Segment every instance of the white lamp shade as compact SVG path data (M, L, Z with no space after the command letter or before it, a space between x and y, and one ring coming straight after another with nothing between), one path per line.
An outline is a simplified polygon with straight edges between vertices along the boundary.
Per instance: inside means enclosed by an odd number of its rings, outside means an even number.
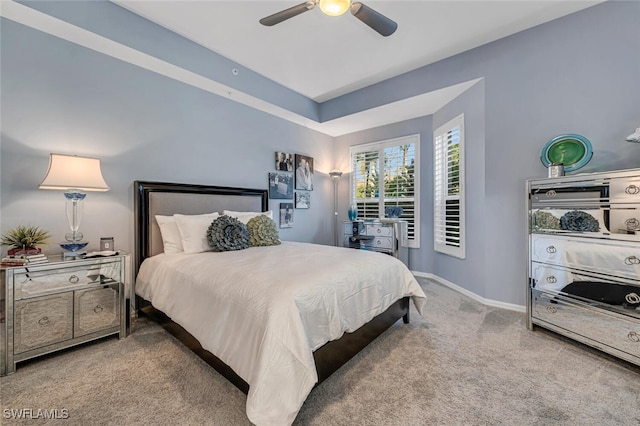
M39 186L39 189L56 189L60 190L75 189L86 191L107 191L110 190L102 175L99 159L67 155L59 154L50 154L50 159L48 171L43 181Z

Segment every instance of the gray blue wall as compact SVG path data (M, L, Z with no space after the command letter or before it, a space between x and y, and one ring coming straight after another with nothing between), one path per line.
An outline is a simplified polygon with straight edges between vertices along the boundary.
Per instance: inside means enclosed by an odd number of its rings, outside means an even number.
M610 1L466 52L322 104L322 116L346 114L365 109L372 103L381 104L477 78L484 80L432 116L432 128L426 123L411 130L422 134L422 230L421 248L411 252L412 269L435 274L484 298L519 305L525 304L526 249L524 188L526 178L546 176L546 170L540 161L540 151L547 141L560 134L577 133L586 136L593 143L594 157L579 173L640 167L640 146L625 142L624 138L640 125L640 40L635 29L640 21L640 2L624 2ZM431 136L424 136L463 111L466 121L467 211L467 259L461 260L434 252L432 241L432 169ZM347 155L349 145L395 137L393 128L401 134L404 124L400 123L337 138L337 157Z
M539 159L540 150L547 140L562 133L580 133L592 141L595 158L581 172L640 167L640 146L624 142L624 137L640 125L640 38L637 34L640 3L610 1L318 105L263 77L241 68L240 78L232 78L228 68L239 66L108 2L48 2L26 3L47 13L311 119L323 121L477 78L481 81L434 115L333 138L249 107L2 18L0 22L1 86L0 192L1 232L24 222L40 225L54 233L54 242L63 238L66 228L62 193L36 189L45 174L50 151L100 157L111 192L88 194L82 228L90 241L97 242L100 236L114 236L120 249L133 250L133 206L132 181L138 179L265 188L275 150L313 155L317 172L311 210L296 210L294 228L280 231L283 239L332 244L333 186L325 173L336 167L348 170L348 146L418 133L421 137L421 249L411 250L411 269L434 274L490 300L524 305L525 235L524 180L547 174ZM433 252L432 238L432 130L460 113L465 112L467 145L467 259L461 260ZM340 211L343 216L349 202L347 174L340 182ZM277 208L278 200L271 200L271 208Z

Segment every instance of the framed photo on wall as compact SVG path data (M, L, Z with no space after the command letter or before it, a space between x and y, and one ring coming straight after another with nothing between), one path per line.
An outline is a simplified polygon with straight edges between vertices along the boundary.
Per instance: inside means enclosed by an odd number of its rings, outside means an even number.
M292 154L281 152L275 152L275 170L293 172L293 158Z
M269 173L269 198L274 199L293 199L293 174L284 172L277 172L275 173Z
M295 208L300 209L308 209L310 206L310 199L311 193L309 192L302 192L296 191L295 194Z
M280 203L279 216L279 228L291 228L293 224L293 203Z
M313 189L313 158L311 157L298 154L295 154L295 164L296 168L295 175L295 187L296 189L312 191Z

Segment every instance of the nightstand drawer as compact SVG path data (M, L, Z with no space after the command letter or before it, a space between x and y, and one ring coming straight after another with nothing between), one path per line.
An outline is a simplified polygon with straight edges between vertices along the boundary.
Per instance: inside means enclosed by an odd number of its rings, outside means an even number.
M16 354L73 338L73 294L69 292L20 301L15 303L14 346L14 351Z
M74 320L74 337L80 336L92 333L99 330L118 326L120 309L118 288L116 284L115 289L111 286L104 288L82 290L74 292L75 303Z
M390 237L393 235L393 231L392 227L377 223L371 224L365 223L366 232L365 230L366 235L371 236L377 237L379 236Z
M94 283L98 283L105 280L117 279L120 267L120 262L101 262L99 261L94 264L77 267L57 268L53 269L47 266L39 267L32 267L14 275L15 295L16 300L33 297L64 291L71 290Z
M393 242L391 237L375 237L372 242L371 245L372 248L377 249L391 250L393 247Z

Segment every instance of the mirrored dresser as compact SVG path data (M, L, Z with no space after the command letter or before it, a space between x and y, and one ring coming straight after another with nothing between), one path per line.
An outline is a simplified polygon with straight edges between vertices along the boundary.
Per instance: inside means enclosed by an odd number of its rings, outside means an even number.
M640 169L598 173L529 180L527 184L528 216L528 256L527 325L529 329L540 326L640 366Z
M106 257L74 260L64 260L60 257L50 256L48 263L0 268L0 375L12 374L19 362L95 339L115 334L122 338L126 336L125 275L127 254Z

